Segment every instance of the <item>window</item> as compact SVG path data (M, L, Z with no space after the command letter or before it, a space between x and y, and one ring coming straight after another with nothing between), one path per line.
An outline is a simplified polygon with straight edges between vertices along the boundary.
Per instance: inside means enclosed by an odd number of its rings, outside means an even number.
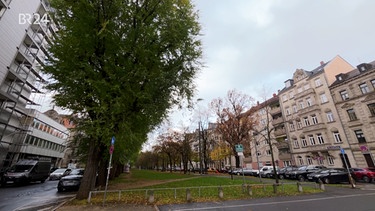
M304 118L304 122L305 126L310 126L310 123L308 117L304 117L303 120Z
M304 136L303 138L302 136L301 141L302 147L306 147L307 146L307 142Z
M316 78L318 79L315 79L315 86L318 87L322 85L320 78Z
M282 97L283 101L287 101L287 95L283 95Z
M366 83L363 83L359 85L360 91L361 89L362 94L365 94L369 92L370 91Z
M289 94L289 98L291 99L294 98L294 92L292 90Z
M320 95L321 102L322 104L328 102L327 98L325 94L326 93L324 93Z
M324 162L323 157L320 157L318 160L318 164L320 165L324 165Z
M298 93L301 93L303 91L302 87L299 87L297 90Z
M324 144L324 140L322 134L317 134L318 145L319 144Z
M375 80L371 80L371 85L372 83L373 88L375 88Z
M297 127L297 129L301 129L302 127L302 122L300 121L296 121Z
M316 145L316 143L314 138L311 134L309 137L310 144L312 145Z
M294 148L299 148L299 143L297 139L295 139L293 140Z
M342 100L348 100L349 98L349 96L346 90L342 91L340 93Z
M289 123L290 127L290 131L294 131L295 129L294 123Z
M367 105L369 109L371 116L375 116L375 103L371 103L373 104L369 104Z
M261 156L261 152L258 151L257 154L257 156Z
M333 122L334 120L333 113L332 112L328 112L326 113L327 119L328 122Z
M333 132L333 136L335 140L335 143L341 143L342 141L340 135L338 131L334 131L336 132Z
M291 115L290 110L288 106L285 110L286 111L286 115L290 115L290 113Z
M269 155L267 156L271 155L271 150L269 149L267 150L266 151L266 155Z
M304 105L303 101L300 101L299 104L300 109L304 109Z
M292 108L293 108L293 112L296 113L298 112L297 105L293 105Z
M312 120L313 125L314 124L318 124L318 120L316 115L313 115L311 116Z
M312 165L313 163L313 161L311 157L309 156L307 156L306 159L308 165Z
M347 112L350 120L352 121L357 120L357 119L354 109L348 109Z
M313 104L311 98L307 98L306 101L308 107L312 106Z
M366 143L366 139L365 138L362 130L356 130L354 131L358 141L358 143Z
M332 156L328 156L327 158L328 162L328 165L334 165L334 158Z
M304 163L302 157L298 156L297 158L299 165L304 165Z

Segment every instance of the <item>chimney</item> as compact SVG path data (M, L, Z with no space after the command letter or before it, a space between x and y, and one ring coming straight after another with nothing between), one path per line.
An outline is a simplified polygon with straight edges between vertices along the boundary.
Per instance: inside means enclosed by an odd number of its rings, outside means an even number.
M320 64L321 66L325 64L324 61L321 61Z
M258 100L257 103L258 106L260 104Z
M273 97L276 97L277 96L276 93L273 93Z

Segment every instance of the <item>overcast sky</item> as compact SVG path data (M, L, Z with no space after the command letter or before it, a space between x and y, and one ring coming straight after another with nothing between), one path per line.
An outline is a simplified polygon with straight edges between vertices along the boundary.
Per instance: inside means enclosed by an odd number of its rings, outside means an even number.
M196 98L205 99L199 103L207 105L213 99L226 96L227 91L235 89L258 99L265 98L263 91L265 88L269 97L284 87L284 81L290 78L298 67L310 71L320 65L320 60L326 62L339 55L354 66L364 62L370 62L375 60L375 0L370 0L193 0L200 17L199 21L202 27L203 59L205 66L200 73L196 82L198 90ZM189 114L174 114L174 122L184 118Z
M266 91L269 97L284 87L284 81L291 78L297 68L311 70L319 66L321 61L327 62L338 55L354 66L364 62L370 62L375 60L375 0L369 0L234 0L193 0L199 13L202 30L202 37L205 66L196 82L198 87L197 98L203 98L207 105L213 98L225 97L228 90L235 89L258 99L263 99L262 89Z

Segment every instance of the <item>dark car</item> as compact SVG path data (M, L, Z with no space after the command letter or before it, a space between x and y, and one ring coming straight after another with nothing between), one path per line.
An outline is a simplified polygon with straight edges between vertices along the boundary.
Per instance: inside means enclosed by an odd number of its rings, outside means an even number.
M326 184L339 183L344 182L349 183L349 176L347 170L343 168L328 168L315 172L316 173L311 173L307 175L307 179L310 181L317 182L322 182Z
M289 179L295 179L300 181L304 181L307 180L307 175L311 173L313 173L326 168L325 166L317 165L307 165L299 167L296 171L287 172L286 175L287 175Z
M84 170L82 169L75 169L71 171L69 175L62 177L59 182L57 188L59 193L60 192L67 191L71 191L78 190L80 186L82 178L83 178Z
M375 180L375 168L351 168L350 171L352 176L354 180L358 181L359 180L363 180L365 182L371 182Z
M281 179L283 179L287 178L286 175L287 172L296 171L298 168L298 166L286 166L288 167L281 168L278 173L278 177Z

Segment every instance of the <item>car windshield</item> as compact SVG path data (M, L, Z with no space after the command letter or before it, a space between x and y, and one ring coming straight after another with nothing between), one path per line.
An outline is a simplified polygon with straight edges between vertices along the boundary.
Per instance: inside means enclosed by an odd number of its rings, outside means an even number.
M9 171L10 172L26 172L30 170L33 166L34 165L16 165L12 167L11 167Z
M84 174L84 170L82 169L73 169L70 173L69 175L83 175Z
M375 172L375 168L369 168L368 170L372 172Z
M306 170L307 168L307 166L302 166L297 169L299 170Z
M53 172L54 173L63 173L67 170L65 169L58 169Z

